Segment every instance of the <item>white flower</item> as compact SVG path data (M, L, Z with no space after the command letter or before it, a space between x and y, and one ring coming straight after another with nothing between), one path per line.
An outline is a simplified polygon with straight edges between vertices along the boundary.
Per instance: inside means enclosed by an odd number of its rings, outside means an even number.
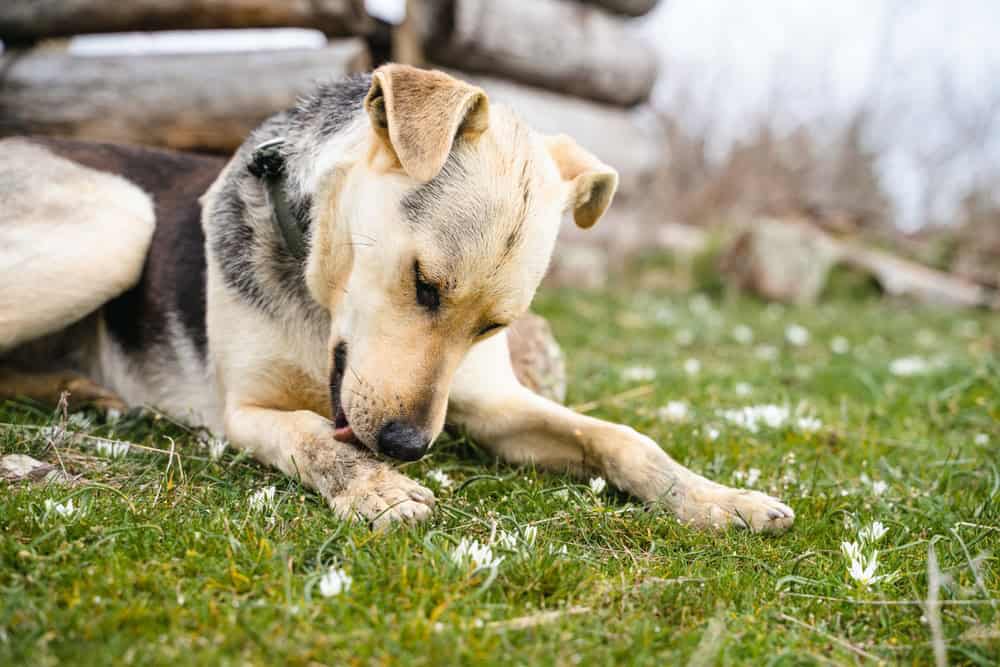
M710 299L703 294L698 293L693 296L689 299L689 308L693 313L701 315L705 314L712 309L712 305Z
M537 527L533 526L527 526L521 531L520 535L513 531L509 532L504 530L499 531L496 537L496 543L500 546L511 551L520 551L519 545L522 547L526 546L528 547L533 546L537 538Z
M350 590L353 580L343 569L331 566L328 570L322 577L319 582L320 593L325 597L331 597L346 593Z
M699 360L694 358L688 358L684 363L683 367L685 372L689 375L696 375L700 372L701 368L701 364Z
M849 542L845 541L841 543L841 549L847 559L854 561L862 559L862 555L860 545L854 542Z
M860 546L853 542L842 542L841 549L845 556L849 561L848 572L852 579L868 587L885 578L884 576L876 576L875 573L878 567L878 551L874 550L866 560Z
M720 435L720 431L716 428L711 426L705 427L705 432L706 438L710 441L716 441Z
M130 448L130 443L122 441L114 440L101 439L96 441L96 449L99 454L103 456L107 456L115 459L123 457L127 454Z
M786 327L785 334L786 340L792 345L800 347L805 345L808 343L810 335L808 330L800 325L796 324L791 324Z
M807 433L812 433L821 429L823 425L820 419L813 417L805 416L797 419L797 425L800 430Z
M473 565L475 569L488 568L492 568L497 566L503 561L503 557L496 557L491 547L487 545L482 544L476 540L469 540L463 537L455 548L451 551L451 559L456 565L463 566L469 563Z
M687 418L689 414L689 408L686 402L680 401L669 401L666 405L660 408L657 413L660 419L672 422L684 422Z
M88 416L83 413L74 413L69 416L67 424L78 430L88 430L92 425L92 421Z
M591 491L595 494L600 494L605 490L606 486L606 481L601 477L594 477L589 480L589 484Z
M677 331L674 338L677 344L684 347L691 345L694 341L695 337L694 333L688 329L682 329Z
M46 513L55 513L64 518L68 518L78 511L74 506L72 498L63 503L57 503L50 499L45 499L44 506Z
M209 437L203 441L208 450L210 458L213 460L219 460L222 456L228 447L228 441L222 438L213 437Z
M740 382L735 385L734 389L735 393L739 396L749 396L752 392L752 387L749 383L745 382Z
M643 366L631 366L625 368L622 372L622 376L624 380L632 382L652 381L656 376L655 370L649 367Z
M751 487L755 486L761 475L761 470L757 468L750 468L747 473L746 480L746 485Z
M847 354L850 349L850 345L847 339L841 336L836 336L831 340L830 345L832 352L839 355Z
M272 510L275 503L274 499L276 490L274 486L268 486L253 493L249 498L248 502L249 506L252 511L258 511L262 512Z
M778 352L777 348L771 345L765 345L757 346L755 353L758 359L765 361L774 361L778 356Z
M974 438L974 443L977 445L987 445L989 442L989 436L985 433L978 433Z
M893 360L889 366L890 373L897 376L911 376L925 374L931 369L931 366L924 358L912 356L913 357L905 357Z
M872 490L875 496L879 496L883 495L888 489L888 484L885 482L880 480L876 480L872 482Z
M754 335L752 330L748 325L740 324L733 329L732 335L735 341L745 345L749 344L753 341Z
M453 481L448 474L441 470L436 469L428 472L427 477L432 480L442 489L447 489L453 485Z
M873 544L877 543L889 530L879 521L874 521L870 526L861 529L858 534L859 539L862 543Z
M555 555L567 555L568 551L566 543L560 546L562 547L557 548L550 544L549 547L549 553Z
M782 427L787 421L790 413L787 407L771 405L749 406L737 409L725 410L719 413L723 418L756 434L762 424L770 428L775 429Z

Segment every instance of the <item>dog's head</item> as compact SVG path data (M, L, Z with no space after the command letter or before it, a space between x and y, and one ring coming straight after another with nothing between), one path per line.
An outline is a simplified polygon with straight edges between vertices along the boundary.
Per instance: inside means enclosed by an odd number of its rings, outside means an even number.
M441 73L391 64L375 71L358 123L363 123L358 160L320 175L317 190L329 203L329 214L318 221L306 277L311 291L334 314L331 338L331 395L339 440L355 440L388 456L406 461L420 458L443 427L450 386L457 367L472 345L497 333L526 312L549 262L563 213L571 209L578 225L591 227L608 208L617 185L617 174L566 136L550 137L535 133L507 109L489 103L483 90Z

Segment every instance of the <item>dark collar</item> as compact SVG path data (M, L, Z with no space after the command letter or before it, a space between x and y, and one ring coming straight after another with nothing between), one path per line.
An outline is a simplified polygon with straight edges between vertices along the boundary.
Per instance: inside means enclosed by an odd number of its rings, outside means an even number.
M305 237L305 222L294 214L288 200L286 190L286 169L284 155L280 152L285 139L280 137L261 143L255 148L247 168L249 172L263 182L266 200L271 211L272 224L281 236L288 251L299 260L305 259L307 252Z

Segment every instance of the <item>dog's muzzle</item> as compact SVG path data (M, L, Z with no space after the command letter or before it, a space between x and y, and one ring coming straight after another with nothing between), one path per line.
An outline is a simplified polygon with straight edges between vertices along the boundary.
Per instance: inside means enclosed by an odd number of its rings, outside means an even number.
M395 420L385 423L378 434L378 445L380 453L392 458L403 461L414 461L422 458L427 451L430 441L422 430L404 421Z

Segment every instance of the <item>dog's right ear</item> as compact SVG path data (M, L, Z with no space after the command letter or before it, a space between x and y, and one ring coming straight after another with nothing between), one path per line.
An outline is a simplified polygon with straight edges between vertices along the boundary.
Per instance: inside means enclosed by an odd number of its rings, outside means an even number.
M375 70L365 104L373 129L409 176L421 182L430 181L442 170L457 136L469 139L475 139L488 128L489 118L488 99L483 90L438 71L424 70L397 64L388 64Z

